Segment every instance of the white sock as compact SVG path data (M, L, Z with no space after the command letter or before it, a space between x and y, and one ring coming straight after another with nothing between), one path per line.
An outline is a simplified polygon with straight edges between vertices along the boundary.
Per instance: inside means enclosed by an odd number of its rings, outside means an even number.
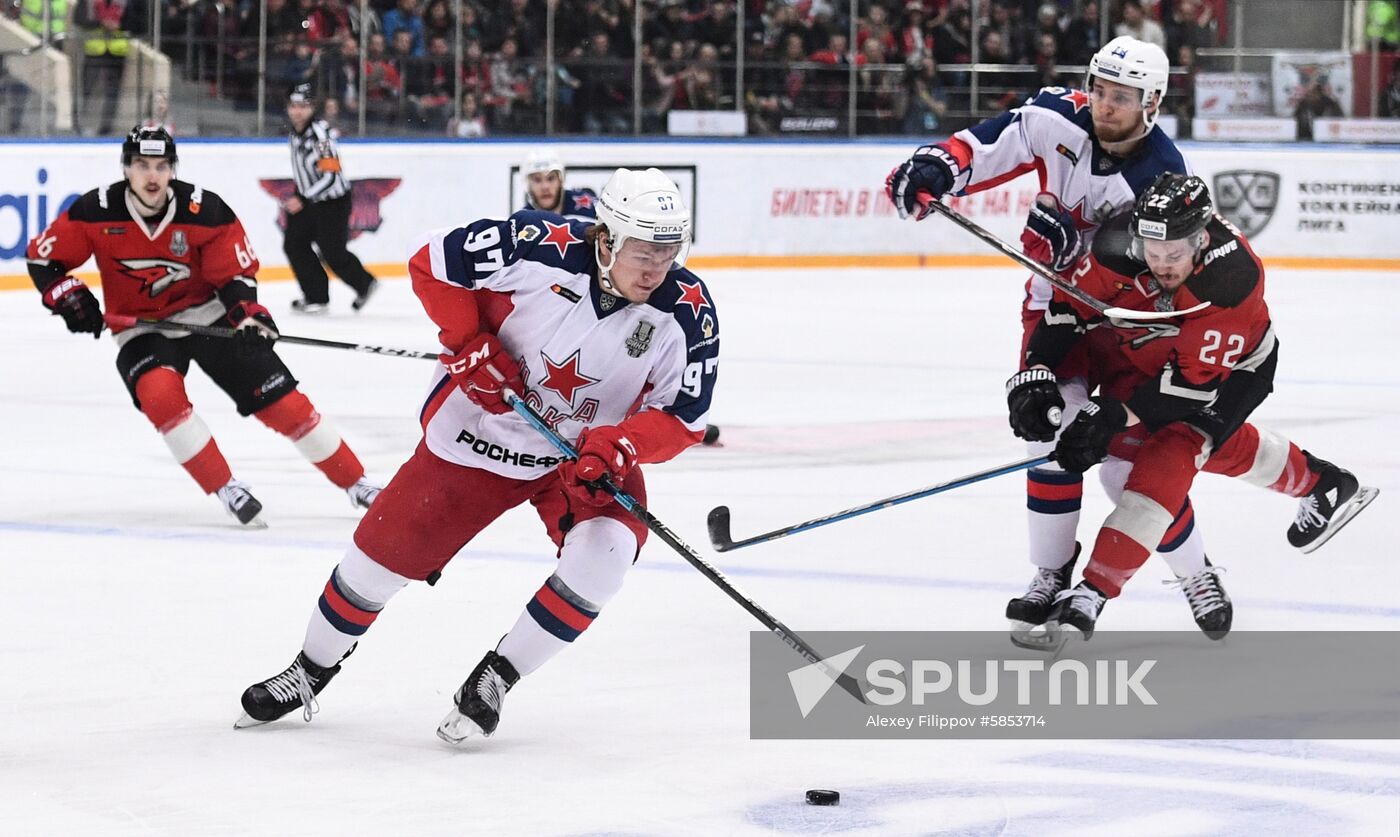
M590 625L605 604L620 590L626 573L636 557L638 545L634 534L622 523L606 518L594 518L579 523L566 535L557 568L528 604L509 633L502 640L495 651L510 661L521 676L533 672L572 642Z
M303 651L311 662L324 667L333 666L341 660L360 636L366 632L390 598L409 583L410 579L384 568L352 544L331 575L310 619L303 645Z

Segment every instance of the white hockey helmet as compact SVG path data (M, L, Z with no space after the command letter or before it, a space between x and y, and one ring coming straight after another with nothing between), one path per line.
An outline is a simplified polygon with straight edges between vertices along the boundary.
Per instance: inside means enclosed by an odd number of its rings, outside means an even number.
M1160 106L1167 88L1170 65L1166 54L1156 45L1128 36L1120 36L1107 43L1090 59L1085 84L1085 89L1090 89L1094 76L1140 90L1145 134L1151 131L1161 110Z
M520 167L522 177L528 178L531 174L558 171L561 181L565 174L565 167L561 159L556 152L548 148L542 148L531 152Z
M600 277L605 290L612 290L609 274L616 260L616 255L630 238L661 245L680 245L673 260L676 267L683 266L688 254L691 235L691 214L674 182L659 169L633 170L618 168L598 195L596 207L598 222L607 228L613 258L604 264L600 245L595 245L595 255L600 271Z

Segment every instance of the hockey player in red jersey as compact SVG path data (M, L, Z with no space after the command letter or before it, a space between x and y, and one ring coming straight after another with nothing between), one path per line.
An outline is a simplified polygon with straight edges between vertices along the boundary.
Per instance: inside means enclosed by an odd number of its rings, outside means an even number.
M186 394L185 376L193 360L233 399L241 416L251 415L292 441L298 451L348 494L355 507L368 508L380 488L366 479L363 466L332 426L317 413L271 345L279 335L269 312L257 302L257 259L237 215L215 194L174 178L177 156L174 140L163 128L136 127L122 145L123 180L86 193L27 246L28 269L46 307L73 331L100 337L105 325L102 307L84 281L69 274L95 255L107 314L199 326L220 325L238 329L234 339L174 334L141 325L112 328L119 348L116 364L136 407L151 421L177 460L206 493L215 495L242 525L261 526L261 505L245 484L235 479L207 426L195 412Z
M540 516L557 550L558 564L496 648L486 654L456 694L453 707L437 734L451 743L496 730L505 692L579 637L618 591L648 531L592 482L606 476L639 501L646 502L640 463L666 462L701 439L718 370L718 316L704 283L683 267L692 221L675 185L662 172L618 169L598 196L598 224L590 225L538 210L520 210L505 221L483 220L434 236L411 258L409 268L415 291L439 330L443 359L419 416L425 435L413 455L388 484L325 586L312 616L301 651L288 669L245 690L238 727L273 721L300 707L309 722L318 695L391 597L410 582L431 579L484 528L510 509L529 501ZM551 444L505 403L505 388L518 393L565 438L577 438L579 459L561 461Z
M1213 211L1208 190L1200 178L1166 173L1141 195L1132 213L1109 222L1073 273L1076 286L1108 305L1138 310L1183 311L1205 304L1202 310L1140 328L1103 327L1100 315L1058 290L1027 342L1025 369L1042 373L1011 403L1011 424L1020 432L1036 432L1050 408L1062 405L1050 374L1076 346L1088 344L1101 389L1062 432L1055 448L1055 460L1068 472L1081 473L1104 461L1102 479L1116 505L1099 534L1080 584L1060 595L1046 619L1047 631L1073 630L1087 639L1107 598L1115 597L1173 526L1198 470L1233 476L1302 500L1287 540L1305 552L1319 547L1375 497L1375 489L1362 487L1351 473L1312 455L1282 437L1246 421L1272 390L1279 346L1264 298L1264 267L1241 234ZM1224 594L1211 590L1213 572L1185 582L1206 598ZM1224 633L1202 625L1215 639Z
M1124 36L1108 42L1090 61L1083 89L1045 88L1022 106L960 132L944 142L922 147L888 176L887 191L901 217L922 218L923 202L949 194L962 195L992 188L1030 171L1037 173L1041 192L1022 238L1024 252L1056 270L1067 270L1108 219L1131 209L1137 197L1163 172L1188 173L1187 161L1156 122L1168 81L1169 61L1158 46ZM1041 624L1081 554L1076 537L1083 493L1083 477L1051 463L1028 470L1026 499L1031 562L1037 569L1025 593L1009 601L1005 611L1014 633ZM1189 581L1210 569L1189 500L1182 508L1160 552L1177 577ZM1053 372L1064 403L1064 420L1069 421L1095 388L1083 346L1070 353ZM1052 293L1048 281L1034 276L1027 283L1021 314L1023 330L1022 351L1035 325L1042 317ZM1024 436L1030 455L1044 455L1052 450L1058 426ZM1200 621L1201 610L1188 593L1194 616ZM1225 593L1213 576L1212 586ZM1007 390L1022 382L1012 379Z

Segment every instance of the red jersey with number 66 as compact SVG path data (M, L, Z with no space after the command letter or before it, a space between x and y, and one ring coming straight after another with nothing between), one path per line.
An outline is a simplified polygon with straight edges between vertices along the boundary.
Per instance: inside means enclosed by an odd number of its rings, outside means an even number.
M142 318L207 324L221 317L225 308L216 296L218 290L239 277L252 283L259 265L240 221L218 195L177 179L170 184L171 198L163 214L143 221L125 181L87 192L29 244L27 252L31 273L41 292L95 255L101 278L106 312Z

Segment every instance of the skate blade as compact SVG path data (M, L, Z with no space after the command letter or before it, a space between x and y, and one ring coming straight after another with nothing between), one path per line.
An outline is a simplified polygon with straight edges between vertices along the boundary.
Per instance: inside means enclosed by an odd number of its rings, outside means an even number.
M1030 623L1012 620L1009 638L1013 645L1024 649L1048 652L1054 652L1063 641L1044 625L1034 625Z
M243 729L266 724L271 722L265 721L261 721L253 718L245 712L234 722L234 729Z
M248 522L242 525L242 529L255 530L264 530L269 528L267 522L259 515Z
M469 738L479 736L484 738L489 736L481 727L454 707L438 726L437 733L438 737L449 744L458 745Z
M1356 495L1340 510L1336 513L1320 537L1300 550L1303 554L1308 554L1317 550L1335 535L1348 523L1371 503L1379 495L1379 489L1374 487L1362 486L1358 490Z

